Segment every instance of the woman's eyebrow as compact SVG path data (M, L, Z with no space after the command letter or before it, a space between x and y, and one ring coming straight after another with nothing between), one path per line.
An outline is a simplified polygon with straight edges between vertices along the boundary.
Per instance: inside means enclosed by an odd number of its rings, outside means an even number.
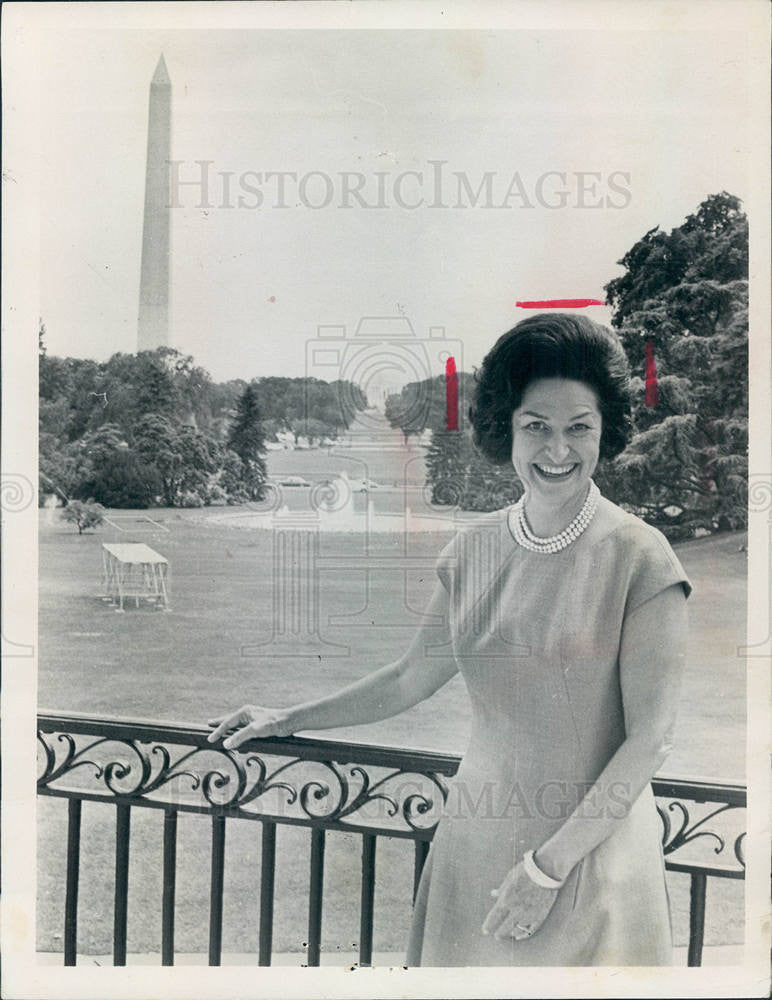
M549 417L535 411L525 410L526 411L521 411L520 416L533 416L543 420L549 420ZM575 420L585 416L592 416L594 411L588 410L579 413L569 418L571 420Z

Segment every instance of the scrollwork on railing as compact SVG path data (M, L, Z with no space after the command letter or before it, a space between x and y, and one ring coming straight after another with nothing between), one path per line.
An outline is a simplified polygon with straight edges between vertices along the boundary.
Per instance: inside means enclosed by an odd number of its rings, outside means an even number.
M207 731L172 724L93 719L86 716L45 713L40 715L38 787L42 795L79 795L188 810L285 819L295 823L332 824L352 829L366 829L401 836L430 837L449 794L446 779L456 772L460 759L454 755L291 737L279 740L253 740L234 751L207 741ZM745 786L694 779L657 778L652 782L662 825L663 851L671 865L721 870L727 877L743 877L745 829L738 827L745 805ZM702 856L693 861L702 846Z
M106 788L116 796L140 796L149 794L175 779L186 776L190 778L195 789L199 784L199 778L194 772L181 770L180 765L196 751L185 754L173 763L168 748L160 745L153 746L149 753L139 740L116 740L110 737L102 737L78 747L74 738L70 733L51 734L38 732L38 742L44 753L44 766L37 780L39 789L51 786L80 767L89 766L94 769L93 778L98 781L102 780ZM102 747L106 747L116 744L131 754L135 760L117 759L100 762L85 756ZM65 743L66 749L62 756L57 753L57 743ZM161 762L157 769L152 758L157 755ZM130 777L135 780L125 782Z
M739 813L744 807L733 802L714 804L710 810L697 818L693 818L683 799L677 799L669 802L666 807L662 804L657 803L657 810L662 822L662 842L664 855L668 857L687 845L699 840L710 841L710 847L713 857L723 855L718 861L727 864L737 863L744 869L745 865L743 847L744 831L731 837L733 848L731 859L728 851L724 854L730 835L726 832L708 828L707 824L719 816L734 811Z
M350 768L352 774L361 778L361 786L357 794L341 812L340 819L352 815L367 805L377 802L382 802L386 805L387 815L391 817L399 816L410 829L417 832L432 829L436 824L438 817L432 822L422 825L416 819L429 814L447 799L447 788L438 774L431 772L421 772L422 785L416 790L416 782L409 780L410 772L395 770L372 783L370 774L361 766L356 765ZM383 790L386 785L398 778L402 786L397 786L396 795ZM438 794L437 800L431 797L432 790ZM409 786L413 787L410 794L404 794Z
M40 750L39 791L50 794L84 793L93 796L159 802L158 793L166 789L167 795L159 800L181 808L229 810L245 814L292 816L304 820L420 832L432 831L448 792L438 772L393 768L382 774L385 768L301 757L286 760L270 759L268 755L228 750L220 746L174 747L146 740L106 735L77 740L70 732L52 733L38 732ZM76 770L89 766L92 772L74 785L68 783ZM269 792L280 794L269 801ZM177 782L173 794L168 787Z
M745 868L745 860L744 843L746 836L746 831L742 831L735 839L734 844L734 853L735 857L744 870Z

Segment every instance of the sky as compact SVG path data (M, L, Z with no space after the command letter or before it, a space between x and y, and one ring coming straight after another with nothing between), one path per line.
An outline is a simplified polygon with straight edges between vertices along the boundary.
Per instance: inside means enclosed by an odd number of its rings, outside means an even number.
M315 369L320 331L354 340L362 318L382 317L390 324L364 323L364 330L399 330L420 342L445 334L445 354L430 344L428 365L435 375L448 352L467 370L479 363L496 338L526 314L516 301L575 297L604 298L603 285L622 272L616 261L651 227L677 227L711 192L749 195L748 38L740 30L356 30L176 30L112 28L58 31L40 62L41 262L40 310L50 354L104 359L136 348L149 82L163 52L173 87L172 155L182 181L200 178L199 161L208 161L209 200L196 185L179 186L172 211L172 347L192 356L218 381L275 374L335 377L334 365ZM416 365L384 360L380 377L398 383L415 377ZM359 175L364 206L343 188L345 174ZM608 323L609 309L591 306L586 314ZM286 172L284 199L269 172Z

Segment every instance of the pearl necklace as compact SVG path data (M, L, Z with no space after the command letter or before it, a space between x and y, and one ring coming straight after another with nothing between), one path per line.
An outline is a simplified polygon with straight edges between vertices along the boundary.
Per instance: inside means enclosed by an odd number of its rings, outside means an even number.
M568 526L558 534L550 537L540 537L534 534L528 525L525 513L525 495L510 509L508 517L510 531L519 545L530 551L540 553L556 553L568 547L585 531L596 513L600 492L595 483L591 479L587 497L580 511Z

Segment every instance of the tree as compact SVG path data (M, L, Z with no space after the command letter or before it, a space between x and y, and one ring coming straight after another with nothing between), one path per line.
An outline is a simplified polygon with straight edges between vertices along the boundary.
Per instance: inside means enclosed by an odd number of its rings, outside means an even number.
M320 442L324 439L331 436L331 425L315 418L309 418L307 419L294 422L291 429L297 438L301 436L305 437L308 441L309 445L313 446L315 442Z
M512 504L522 493L520 482L511 466L496 466L481 454L472 442L471 429L466 420L469 399L473 396L474 375L458 371L458 430L447 430L447 400L445 375L408 384L398 393L387 397L386 415L392 427L400 427L407 442L410 435L430 429L432 440L426 451L427 482L431 490L432 503L457 505L466 510L491 511Z
M342 428L347 428L354 419L358 411L365 408L367 404L360 387L344 380L328 383L313 377L293 378L270 376L255 380L260 402L260 409L263 420L273 420L278 422L280 430L287 430L308 420L315 420L325 425L324 436L336 437ZM302 435L306 431L298 430Z
M460 430L439 430L432 432L432 440L426 452L427 479L430 486L432 503L444 505L459 505L464 495L466 473L471 450L467 436Z
M613 324L618 330L636 376L633 381L634 416L638 432L624 453L602 470L616 498L674 537L691 537L697 529L710 531L741 528L745 523L747 489L748 225L739 200L725 192L710 196L683 224L668 234L652 229L621 259L625 274L606 285L607 299L614 309ZM656 360L659 392L658 406L646 406L643 379L647 342Z
M107 421L120 427L125 436L130 435L132 428L145 415L158 414L170 419L180 419L182 407L180 393L171 370L168 355L164 353L168 349L160 348L154 351L144 351L134 354L115 353L101 368L96 388L98 405L91 411L89 426L92 430Z
M342 380L331 384L312 378L264 378L250 385L240 378L218 385L192 358L166 346L136 354L115 353L107 362L49 356L45 343L45 325L38 324L40 495L55 489L64 499L94 497L109 506L142 507L161 502L169 506L208 500L224 488L231 500L261 499L266 484L264 416L269 419L271 434L292 427L316 440L336 436L366 404L360 388ZM232 477L239 474L238 488Z
M227 449L224 454L218 479L218 485L225 491L228 504L246 503L250 498L248 491L244 483L244 469L242 460L234 451Z
M161 487L156 468L145 463L129 450L118 450L105 458L95 470L93 478L84 480L78 487L78 492L96 499L107 507L129 509L144 509L154 505L161 491Z
M207 495L207 486L212 476L220 467L222 450L217 441L206 434L189 425L182 425L177 431L179 450L182 456L182 466L179 483L179 491L188 494L198 494L205 502Z
M447 424L447 411L446 380L444 375L439 375L432 378L406 384L399 393L386 397L385 414L391 427L399 427L402 431L406 442L411 435L420 434L428 428L435 432L445 431ZM463 426L469 399L473 396L474 378L472 374L461 371L457 373L458 385L458 401L459 427Z
M53 492L66 502L78 495L81 482L92 473L92 467L81 453L78 444L61 443L55 435L41 430L39 437L39 500L43 501L44 494Z
M328 386L328 406L332 408L328 418L335 425L337 434L337 427L342 426L347 429L355 419L358 412L367 408L368 404L367 398L359 385L346 380L335 380Z
M462 508L466 510L483 511L498 510L515 502L524 491L512 464L494 465L470 443L470 453L461 501Z
M179 504L183 494L199 492L205 495L208 482L219 466L219 446L216 440L188 425L181 425L168 420L157 414L148 414L139 420L132 435L132 447L139 459L157 475L164 504L171 507Z
M262 425L257 386L250 384L244 390L239 399L233 421L228 434L227 447L242 459L242 483L250 499L258 500L263 498L267 476L265 461L265 435Z
M108 423L85 435L78 447L81 463L79 480L73 491L78 497L95 499L107 507L124 508L145 508L152 505L161 490L160 478L153 463L145 460L131 449L120 428L114 424Z
M398 427L402 432L406 445L411 435L419 435L427 428L441 432L446 427L445 414L445 383L442 375L434 378L406 384L399 393L391 395L387 398L385 406L385 415L391 427Z
M62 517L65 521L77 524L79 535L90 528L96 527L104 521L104 509L101 504L89 501L71 500L62 511Z
M277 420L270 418L262 421L263 429L266 441L277 441L278 439L277 435L284 430L282 424Z
M95 430L86 434L82 440L81 447L93 462L98 463L103 461L105 457L123 447L128 447L121 429L118 425L111 423L104 423Z
M65 391L70 405L70 413L67 427L63 431L69 441L75 441L82 437L90 427L96 426L105 419L102 415L102 385L101 366L96 362L89 359L64 358L66 385ZM95 411L100 415L98 422L91 419ZM46 362L55 360L46 358Z

